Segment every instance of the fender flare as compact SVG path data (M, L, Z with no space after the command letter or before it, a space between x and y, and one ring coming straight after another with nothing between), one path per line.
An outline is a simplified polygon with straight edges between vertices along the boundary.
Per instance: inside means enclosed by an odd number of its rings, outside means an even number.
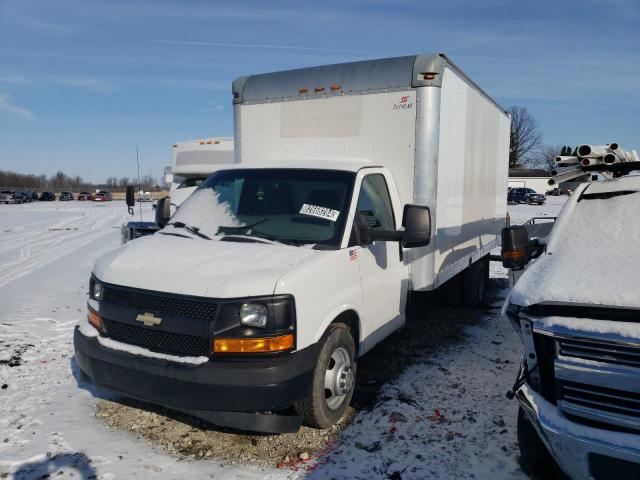
M358 355L360 355L364 346L362 328L362 317L360 308L354 304L344 303L333 310L327 315L317 330L313 338L314 343L317 344L330 326L337 318L346 313L352 312L355 316L355 321L357 322L358 336L359 338L354 339Z

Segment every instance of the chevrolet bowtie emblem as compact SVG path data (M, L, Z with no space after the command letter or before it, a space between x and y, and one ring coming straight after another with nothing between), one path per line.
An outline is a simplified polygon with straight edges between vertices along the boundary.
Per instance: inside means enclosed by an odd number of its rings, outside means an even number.
M149 326L154 326L158 325L162 322L162 318L156 317L155 317L153 313L149 313L145 312L144 314L138 314L136 318L136 321L143 322L144 325Z

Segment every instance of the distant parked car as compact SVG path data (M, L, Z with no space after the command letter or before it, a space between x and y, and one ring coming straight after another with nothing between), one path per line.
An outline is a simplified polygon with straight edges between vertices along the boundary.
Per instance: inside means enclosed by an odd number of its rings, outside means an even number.
M546 192L546 196L558 196L562 195L562 191L557 187L551 189Z
M9 190L0 191L0 203L9 204L22 203L22 197L17 192Z
M26 201L29 202L29 203L38 201L38 196L37 192L33 191L27 191L23 193L25 193Z
M59 195L59 200L62 201L69 201L74 200L74 198L73 193L69 192L61 192Z
M541 205L545 203L546 199L545 195L539 194L530 188L526 188L516 187L508 190L507 199L508 203L522 203L533 204L533 203Z
M98 191L94 196L93 200L99 202L110 201L112 200L112 196L110 192L106 191Z
M78 195L77 200L80 201L89 201L93 200L93 194L90 192L80 192Z
M56 199L54 192L46 191L40 194L39 201L55 201Z

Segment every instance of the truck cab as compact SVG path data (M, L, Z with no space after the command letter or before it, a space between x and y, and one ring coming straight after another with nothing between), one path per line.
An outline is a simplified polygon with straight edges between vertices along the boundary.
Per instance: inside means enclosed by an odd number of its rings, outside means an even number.
M520 405L518 435L523 462L531 470L543 474L554 463L571 478L637 478L640 472L640 303L637 296L640 223L628 215L640 210L640 176L628 176L605 181L581 184L564 206L548 239L531 240L523 227L511 227L503 233L503 256L506 266L520 272L531 262L517 281L505 304L503 312L523 341L524 357L513 392Z

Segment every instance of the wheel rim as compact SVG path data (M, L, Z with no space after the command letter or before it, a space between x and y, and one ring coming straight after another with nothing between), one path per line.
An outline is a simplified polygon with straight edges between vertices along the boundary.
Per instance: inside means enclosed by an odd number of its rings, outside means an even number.
M352 389L354 384L354 375L351 357L346 349L342 347L338 347L332 354L329 360L325 374L324 388L325 394L325 402L330 409L334 410L340 407L343 403L346 397Z

